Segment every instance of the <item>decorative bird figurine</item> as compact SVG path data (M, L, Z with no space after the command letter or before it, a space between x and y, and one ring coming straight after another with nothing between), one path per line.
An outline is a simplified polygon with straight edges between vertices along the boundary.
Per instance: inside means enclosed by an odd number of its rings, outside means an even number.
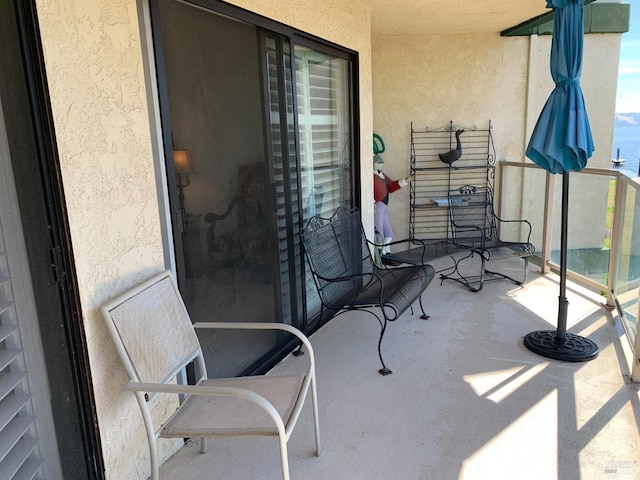
M451 150L445 154L439 153L438 155L441 161L450 165L461 157L462 151L461 145L460 136L465 130L457 130L455 134L456 140L456 149Z

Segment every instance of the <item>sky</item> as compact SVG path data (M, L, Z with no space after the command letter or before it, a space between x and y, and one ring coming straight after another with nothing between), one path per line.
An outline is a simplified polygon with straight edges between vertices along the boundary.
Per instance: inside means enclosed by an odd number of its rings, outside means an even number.
M625 113L640 112L640 0L623 0L631 5L629 31L622 34L616 106L616 113Z

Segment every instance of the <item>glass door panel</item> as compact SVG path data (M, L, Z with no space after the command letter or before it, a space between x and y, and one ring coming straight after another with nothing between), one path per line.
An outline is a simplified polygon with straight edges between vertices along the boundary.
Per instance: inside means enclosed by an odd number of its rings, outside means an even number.
M303 204L303 221L317 214L329 218L338 206L351 206L351 173L352 157L350 96L351 74L349 61L299 45L295 45L295 65L299 138L301 192ZM311 329L321 324L323 319L317 318L322 308L307 265L306 270L306 294L307 316L311 320L307 328Z
M266 66L265 88L264 95L266 99L265 106L269 120L267 138L271 167L274 174L274 183L276 216L275 220L278 245L278 267L281 281L279 299L283 322L301 328L302 303L296 292L300 291L301 279L296 274L296 268L290 268L297 263L301 253L297 233L299 229L298 188L296 161L295 123L293 103L293 89L289 38L263 29L260 33L260 41Z
M290 28L281 29L274 23L214 1L209 9L180 0L151 0L154 35L160 58L158 68L165 143L173 147L174 161L167 166L174 214L174 242L179 285L194 322L209 320L288 323L309 332L321 324L318 320L320 305L311 276L306 268L299 233L304 221L316 213L328 216L340 205L353 205L352 171L353 153L352 64L347 53L342 58L325 52L338 52L317 42L301 37L298 45ZM200 335L211 376L242 374L266 368L286 351L290 337L266 332L207 332ZM247 357L247 345L253 353ZM221 8L226 15L213 11Z
M283 318L277 299L281 289L278 256L273 188L274 176L269 157L265 152L265 124L262 105L262 81L257 28L174 0L160 1L167 89L173 146L182 153L175 157L176 182L180 193L178 200L184 224L175 226L174 235L181 236L182 250L176 251L181 290L193 321L276 322ZM210 376L236 375L244 372L278 346L278 337L271 331L205 331L199 332ZM178 162L184 151L188 152L189 164ZM282 177L281 170L274 173Z

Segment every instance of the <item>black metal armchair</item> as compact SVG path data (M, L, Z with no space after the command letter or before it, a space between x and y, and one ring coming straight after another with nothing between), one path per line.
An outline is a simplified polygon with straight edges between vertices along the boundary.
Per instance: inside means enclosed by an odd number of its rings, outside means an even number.
M358 211L339 207L331 218L311 217L301 232L303 246L317 289L323 309L329 310L332 317L348 310L361 310L369 312L377 318L381 327L380 337L378 343L378 354L383 367L378 371L384 375L392 373L385 365L381 352L381 345L388 321L394 321L418 299L423 319L429 318L424 311L421 300L421 295L434 277L436 271L429 265L408 266L393 268L380 268L374 263L370 249L376 245L366 239ZM372 307L380 307L380 315L368 309Z
M450 279L462 284L471 291L478 292L483 288L485 281L492 279L507 279L519 285L525 282L527 277L528 257L535 253L535 247L530 242L532 226L527 220L504 220L497 217L494 211L492 188L486 186L465 185L449 192L449 205L451 236L452 243L458 248L466 249L470 252L464 257L456 259L450 273L440 275L441 280ZM522 279L517 279L504 273L486 269L486 263L509 258L521 258L524 262L524 269ZM477 256L481 260L480 273L476 275L463 274L460 266L463 261ZM518 239L504 240L500 234L509 227L515 225Z

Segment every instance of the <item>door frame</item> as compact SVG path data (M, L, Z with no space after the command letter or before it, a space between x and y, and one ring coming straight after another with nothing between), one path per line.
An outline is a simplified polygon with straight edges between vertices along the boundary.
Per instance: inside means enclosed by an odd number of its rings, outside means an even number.
M35 0L15 0L2 3L0 46L10 75L3 75L0 84L5 116L11 119L6 125L9 148L23 224L28 261L36 302L51 398L50 398L63 478L104 479L105 473L80 301L57 146L38 22Z
M158 111L159 138L165 163L162 167L166 173L166 183L161 186L166 189L169 207L165 219L172 224L167 227L168 249L172 251L179 286L186 285L185 264L180 226L182 222L180 202L178 198L177 179L172 159L174 146L169 108L168 85L164 54L160 0L140 0L148 2L148 21L144 25L149 38L147 54L151 60L147 68L156 77L148 79L156 90L157 99L152 100ZM351 67L352 94L350 98L350 125L352 136L352 166L350 182L352 204L359 208L361 204L360 179L360 149L358 56L357 52L242 8L219 0L178 0L182 3L253 26L260 32L272 32L278 39L287 38L291 54L289 68L295 73L294 45L300 45L350 61ZM288 235L291 268L289 272L290 284L295 284L297 275L305 281L305 261L295 239L296 232L290 227ZM285 344L259 359L243 373L248 374L262 373L267 370L291 350L291 345ZM304 287L296 293L301 296L292 300L295 315L300 315L300 327L310 334L306 303ZM283 128L281 141L283 148L288 148L288 132ZM292 85L294 112L297 106L295 81ZM291 258L296 250L301 253L298 264ZM267 82L265 70L261 67L262 83ZM299 144L296 138L296 157L300 157ZM294 116L296 137L298 136L297 116ZM302 211L302 199L298 198L298 211ZM274 162L267 147L268 163ZM314 321L312 329L317 329L320 325ZM262 106L268 110L266 97ZM264 141L270 142L267 134ZM281 116L286 109L281 108ZM297 186L300 190L300 177Z

